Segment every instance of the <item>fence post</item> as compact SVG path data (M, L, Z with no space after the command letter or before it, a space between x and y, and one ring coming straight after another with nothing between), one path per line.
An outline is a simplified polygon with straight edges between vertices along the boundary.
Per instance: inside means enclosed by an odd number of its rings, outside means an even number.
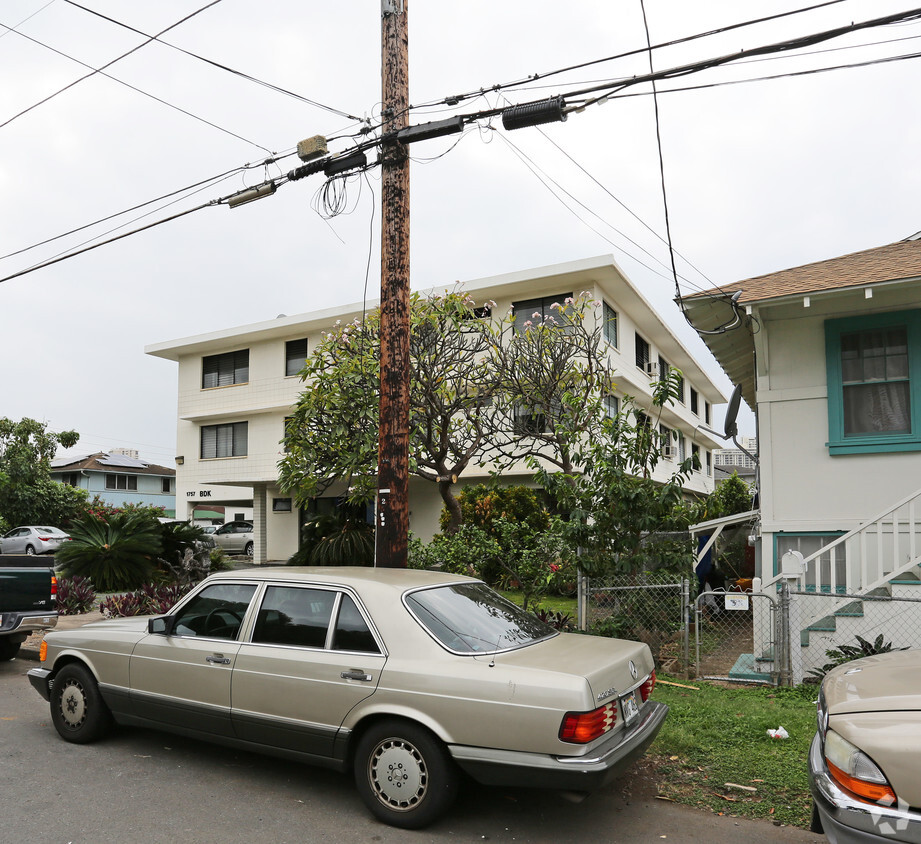
M689 659L690 615L690 582L688 578L683 578L681 584L681 594L683 629L683 676L685 680L689 679Z
M780 614L778 637L779 661L778 665L779 671L779 686L792 686L791 657L791 643L792 639L790 627L790 587L789 582L786 578L781 580L780 603Z
M589 598L589 578L579 570L577 577L577 624L579 630L587 631L587 609Z

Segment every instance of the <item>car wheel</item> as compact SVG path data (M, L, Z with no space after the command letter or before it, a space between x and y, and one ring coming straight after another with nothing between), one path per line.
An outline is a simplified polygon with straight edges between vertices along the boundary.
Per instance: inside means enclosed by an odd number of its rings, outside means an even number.
M79 664L70 664L61 669L54 677L51 692L51 710L52 720L56 729L65 740L75 743L88 743L103 737L112 724L112 716L101 696L95 679L88 669Z
M35 550L33 546L31 545L27 545L25 549L25 553L28 555L33 555L35 554Z
M431 823L451 806L456 796L459 779L457 770L443 744L424 728L406 721L394 719L375 724L363 735L357 745L354 766L354 775L359 794L372 813L383 822L399 828L418 829Z
M244 555L247 556L252 557L254 552L254 542L247 542L244 548Z
M8 661L13 659L19 651L22 642L16 641L8 637L0 637L0 661Z

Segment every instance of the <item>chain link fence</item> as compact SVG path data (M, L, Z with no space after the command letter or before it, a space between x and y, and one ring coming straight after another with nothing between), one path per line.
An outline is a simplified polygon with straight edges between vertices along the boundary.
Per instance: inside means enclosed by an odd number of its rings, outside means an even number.
M689 648L690 586L688 580L654 573L644 573L636 575L595 578L581 577L579 585L579 626L582 630L620 638L642 641L649 645L657 666L667 673L687 676L689 665Z

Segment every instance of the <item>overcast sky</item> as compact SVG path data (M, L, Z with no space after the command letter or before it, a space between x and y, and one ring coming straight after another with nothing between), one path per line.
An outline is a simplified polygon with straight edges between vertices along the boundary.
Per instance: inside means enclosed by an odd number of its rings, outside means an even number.
M263 168L269 155L290 153L302 137L325 134L333 151L345 150L366 116L376 125L380 98L380 8L378 0L218 2L161 37L177 47L298 95L291 97L155 41L37 106L90 71L106 64L147 39L64 0L3 0L0 35L0 255L6 255L245 165L261 166L0 261L1 278L111 232L121 233L286 172L299 163L294 156ZM327 222L317 211L322 175L285 185L272 197L236 209L214 206L0 285L0 416L31 417L83 434L75 454L125 445L150 461L173 465L176 421L176 365L144 354L145 345L362 300L370 254L369 299L379 296L379 169L347 184L347 213ZM733 85L724 83L921 52L921 23L867 29L797 53L695 73L660 85L660 128L673 243L703 275L679 263L685 293L904 239L921 228L919 58ZM473 125L464 135L413 144L411 270L414 289L610 253L727 392L732 388L674 305L667 248L631 214L665 235L653 100L648 86L636 86L561 123L507 133L498 120ZM412 123L540 98L648 72L648 56L640 53L495 93L493 86L640 49L646 44L640 0L470 0L457 4L411 0L410 19L410 101L421 105L484 88L488 93L455 108L417 108ZM820 9L653 51L655 70L736 52L912 8L908 0L845 0ZM645 0L653 45L804 6L808 0ZM152 36L206 5L209 0L159 0L155 3L83 0L82 5Z

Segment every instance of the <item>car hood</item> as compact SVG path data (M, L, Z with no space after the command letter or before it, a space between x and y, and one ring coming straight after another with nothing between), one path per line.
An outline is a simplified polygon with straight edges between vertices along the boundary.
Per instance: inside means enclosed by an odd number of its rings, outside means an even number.
M886 653L860 659L840 666L828 674L823 687L829 716L859 712L921 711L921 683L917 680L921 673L921 649Z
M496 654L495 659L497 665L550 671L583 677L588 681L595 703L601 703L638 685L653 669L654 665L649 647L644 643L587 635L561 633L553 638L517 650ZM631 661L636 668L636 678L630 670Z

